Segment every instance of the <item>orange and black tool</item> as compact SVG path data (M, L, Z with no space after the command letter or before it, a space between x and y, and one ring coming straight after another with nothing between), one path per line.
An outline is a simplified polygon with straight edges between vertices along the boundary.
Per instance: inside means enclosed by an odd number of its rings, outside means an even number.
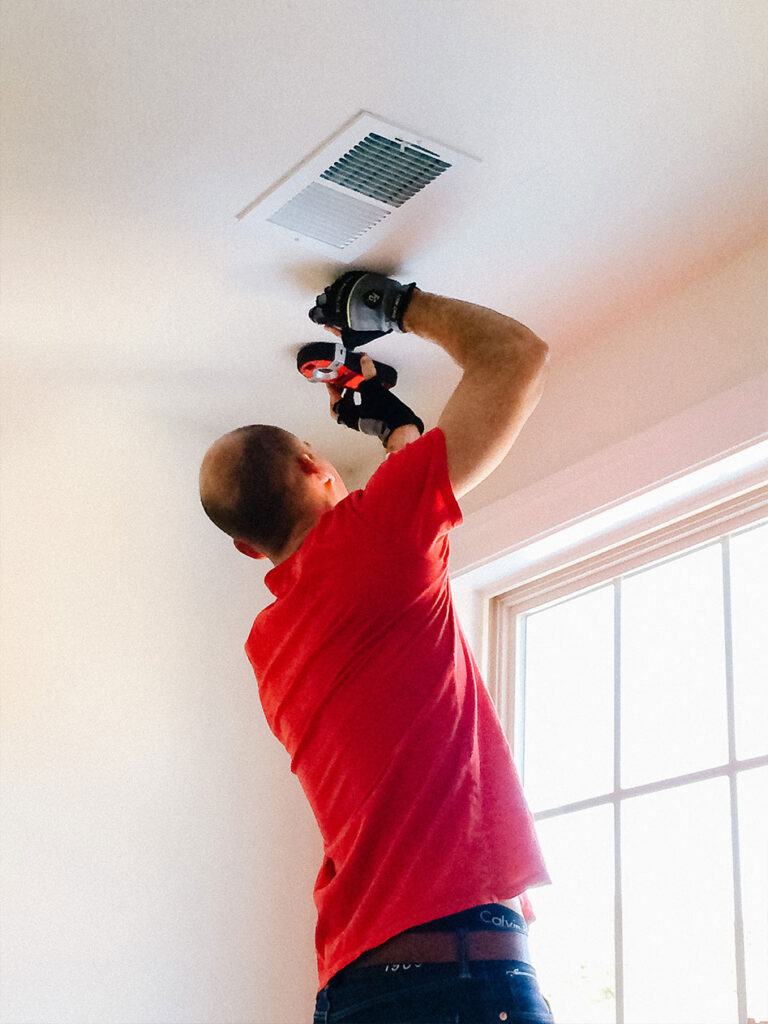
M356 390L365 378L361 369L361 352L348 350L341 342L315 342L304 345L299 351L297 357L297 367L300 373L313 383L335 383L338 387ZM387 389L393 388L397 382L397 371L389 365L374 360L377 381Z

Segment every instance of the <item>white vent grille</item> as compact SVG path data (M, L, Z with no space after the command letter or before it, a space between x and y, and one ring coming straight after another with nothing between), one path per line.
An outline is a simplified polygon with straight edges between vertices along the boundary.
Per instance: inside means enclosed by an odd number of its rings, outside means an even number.
M297 243L333 256L338 260L350 262L371 246L402 217L401 210L419 196L415 206L424 201L419 194L435 189L436 180L475 160L364 112L304 160L301 165L238 213L238 220L255 210L255 215L248 221L263 234L278 233L272 237Z
M389 215L387 211L313 182L268 218L270 222L313 239L340 249L350 244Z

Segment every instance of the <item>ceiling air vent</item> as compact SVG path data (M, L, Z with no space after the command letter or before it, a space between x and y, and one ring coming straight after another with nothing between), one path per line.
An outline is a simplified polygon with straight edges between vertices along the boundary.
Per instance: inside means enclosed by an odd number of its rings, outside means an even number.
M254 212L248 223L258 226L260 235L275 234L344 262L350 262L372 246L402 218L400 211L425 189L434 191L434 183L473 162L473 158L362 112L310 155L296 168L256 199L237 215L239 220Z

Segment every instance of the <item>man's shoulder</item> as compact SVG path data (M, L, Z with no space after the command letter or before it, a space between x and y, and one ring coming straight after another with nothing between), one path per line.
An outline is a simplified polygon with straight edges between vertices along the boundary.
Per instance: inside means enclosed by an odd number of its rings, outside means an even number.
M388 457L372 476L361 493L359 515L367 521L374 523L379 534L386 532L402 535L411 535L416 543L428 548L434 538L462 521L461 512L452 491L448 471L445 439L441 430L436 427Z
M364 489L367 490L370 485L382 478L387 479L408 478L421 467L426 467L441 456L445 457L445 441L441 429L436 427L425 433L396 452L389 453L381 464L372 475Z

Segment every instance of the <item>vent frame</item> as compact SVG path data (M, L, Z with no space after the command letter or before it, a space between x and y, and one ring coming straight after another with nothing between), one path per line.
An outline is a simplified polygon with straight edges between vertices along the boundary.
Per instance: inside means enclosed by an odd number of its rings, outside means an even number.
M448 187L445 178L456 184L461 172L479 162L476 158L362 110L235 216L263 238L323 254L343 263L353 261L404 220L403 211L415 210L426 198ZM386 177L388 155L393 143L408 157L408 164L389 161L391 180ZM353 174L371 182L366 191L347 186L343 180L350 180L350 166ZM390 202L376 196L387 195Z

